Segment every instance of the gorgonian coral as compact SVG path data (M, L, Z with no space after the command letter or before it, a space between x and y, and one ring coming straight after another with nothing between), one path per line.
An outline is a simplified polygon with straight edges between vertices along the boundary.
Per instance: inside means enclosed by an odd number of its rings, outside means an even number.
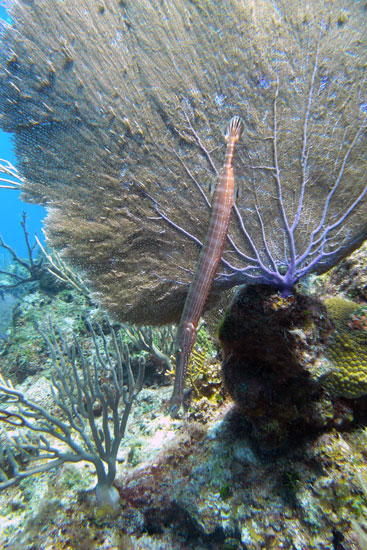
M211 188L215 184L224 154L223 131L234 113L243 117L245 129L234 160L238 194L221 265L213 284L212 293L250 280L272 284L287 294L298 279L309 272L324 272L362 243L367 232L365 191L367 89L365 71L367 62L365 5L351 1L279 2L233 0L192 2L186 0L123 2L108 0L97 4L84 0L37 0L30 2L15 0L12 10L13 26L4 26L1 32L0 105L2 129L13 133L25 199L45 203L50 213L46 222L49 241L77 266L84 269L100 301L118 318L149 324L178 320L208 226Z

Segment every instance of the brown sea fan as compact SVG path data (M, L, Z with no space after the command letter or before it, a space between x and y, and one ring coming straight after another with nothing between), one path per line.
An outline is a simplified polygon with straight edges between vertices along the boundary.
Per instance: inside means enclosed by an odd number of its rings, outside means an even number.
M348 213L341 223L311 247L299 270L325 271L365 240L367 232L367 202L362 196L366 183L367 47L367 16L364 4L350 1L281 2L230 0L220 2L179 0L102 1L78 0L15 0L12 10L13 27L3 27L0 60L0 105L2 129L13 133L25 200L44 203L49 211L46 225L48 241L85 272L102 304L119 319L145 323L161 323L178 319L208 226L211 190L224 159L224 129L234 113L243 117L246 127L233 164L239 193L222 264L213 285L213 291L263 276L263 266L282 277L290 264L292 253L284 215L290 226L298 219L291 238L299 258L309 248L311 236L322 220L321 233ZM321 246L323 254L313 265Z

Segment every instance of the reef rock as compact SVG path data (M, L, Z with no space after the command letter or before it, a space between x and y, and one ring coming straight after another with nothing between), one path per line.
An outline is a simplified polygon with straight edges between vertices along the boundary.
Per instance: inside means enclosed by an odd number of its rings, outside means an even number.
M219 336L225 356L222 369L225 386L249 427L251 436L261 450L273 450L281 448L289 441L301 439L319 431L342 425L347 426L366 402L365 396L362 400L354 399L366 395L365 350L366 337L364 329L347 325L353 322L352 313L362 316L363 309L357 304L341 299L333 299L322 302L316 298L298 292L285 299L264 285L251 285L238 291L220 326ZM353 323L362 322L357 316ZM346 400L339 396L351 398Z

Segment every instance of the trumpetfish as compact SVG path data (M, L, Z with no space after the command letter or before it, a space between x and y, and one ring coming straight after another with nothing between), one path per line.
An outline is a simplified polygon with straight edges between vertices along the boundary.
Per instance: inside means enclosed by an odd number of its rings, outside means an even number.
M216 186L212 204L208 230L205 241L200 254L194 275L187 294L182 315L178 326L176 338L176 369L174 387L170 403L170 416L175 416L182 404L184 387L190 355L196 340L197 328L203 309L211 288L223 251L228 231L232 208L234 204L234 177L232 163L235 146L243 131L244 124L240 117L234 116L230 121L226 135L227 145L224 163Z

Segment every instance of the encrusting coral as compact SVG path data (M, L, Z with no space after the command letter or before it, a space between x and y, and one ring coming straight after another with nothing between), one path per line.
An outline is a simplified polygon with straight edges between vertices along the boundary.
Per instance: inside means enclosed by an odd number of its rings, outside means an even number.
M210 212L210 192L223 162L223 131L234 114L243 117L246 128L234 162L238 196L221 265L214 281L212 294L254 278L287 290L308 271L324 272L363 241L367 232L365 188L366 158L366 13L364 4L348 0L304 2L245 2L237 0L190 2L186 0L123 2L106 0L101 4L83 0L41 0L28 1L14 0L11 12L14 25L1 28L0 79L1 128L13 133L24 199L45 204L50 212L46 223L49 242L86 273L92 289L109 312L119 319L143 323L165 323L178 320L207 229Z
M335 330L329 339L326 353L332 363L333 367L329 379L329 385L336 394L349 398L357 398L367 394L367 308L349 300L337 296L324 300L330 318L334 324Z

